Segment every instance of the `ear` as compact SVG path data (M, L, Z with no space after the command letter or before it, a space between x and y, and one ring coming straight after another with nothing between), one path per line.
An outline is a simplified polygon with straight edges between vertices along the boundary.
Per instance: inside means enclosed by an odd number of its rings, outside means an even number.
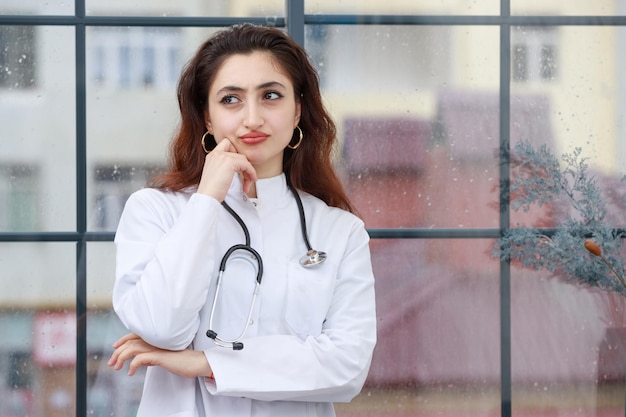
M296 101L295 115L294 126L294 130L297 125L298 127L301 117L301 102L299 99L298 101Z
M212 125L210 121L208 110L205 110L204 113L205 126L210 134L213 134L213 130Z

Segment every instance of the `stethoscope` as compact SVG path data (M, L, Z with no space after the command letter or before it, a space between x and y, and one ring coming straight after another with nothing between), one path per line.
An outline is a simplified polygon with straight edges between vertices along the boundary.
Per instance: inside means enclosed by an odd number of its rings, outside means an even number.
M260 288L263 272L263 263L260 254L250 246L251 241L249 231L241 217L223 200L222 204L229 214L238 222L242 229L245 237L245 244L237 244L230 247L221 259L219 271L216 281L216 288L212 302L209 320L209 330L205 333L217 346L231 348L234 350L241 350L244 346L240 340L243 338L250 325L257 296ZM227 262L232 254L238 250L250 252L252 260L256 261L256 282L250 307L244 327L241 333L235 338L231 340L224 339L219 337L216 331L213 330L213 320L217 302L221 286L222 277L225 271ZM307 248L307 252L299 261L302 266L306 268L317 266L325 261L328 255L325 252L314 250L309 242L306 225L306 220L303 205L300 197L298 193L293 187L289 187L296 201L298 208L303 239Z

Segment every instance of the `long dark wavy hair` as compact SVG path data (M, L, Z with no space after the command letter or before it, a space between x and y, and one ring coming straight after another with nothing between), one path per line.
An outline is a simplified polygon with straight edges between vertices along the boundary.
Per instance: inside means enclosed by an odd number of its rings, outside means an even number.
M204 113L208 105L208 91L219 69L228 58L236 54L250 54L256 51L269 52L292 81L296 98L301 101L301 116L299 125L305 137L297 150L285 149L283 160L283 169L290 184L323 200L326 204L355 212L332 165L331 155L336 138L336 126L324 107L320 93L318 76L303 48L280 29L244 23L232 26L218 32L203 43L183 70L177 90L181 121L170 145L169 171L153 179L149 186L172 191L178 191L199 183L205 159L205 153L201 144L201 137L206 131Z

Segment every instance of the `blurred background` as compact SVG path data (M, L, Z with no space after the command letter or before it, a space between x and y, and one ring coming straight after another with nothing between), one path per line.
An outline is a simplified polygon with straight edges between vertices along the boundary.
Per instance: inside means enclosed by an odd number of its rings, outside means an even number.
M285 27L289 15L320 76L324 99L339 128L336 166L370 234L377 289L379 341L365 389L351 404L337 405L339 416L624 416L626 353L626 308L622 297L575 285L563 277L511 267L489 254L504 228L545 224L545 209L523 213L509 209L506 191L508 150L520 141L549 146L556 155L581 148L595 177L609 184L624 177L626 149L626 0L480 0L408 0L366 1L344 0L195 0L75 1L2 0L0 7L0 335L0 417L91 415L133 417L141 394L142 375L131 378L106 366L113 342L126 332L110 309L114 275L114 232L127 197L166 165L167 145L179 120L175 91L179 71L201 42L222 26L244 20ZM624 227L623 212L615 212L615 227Z

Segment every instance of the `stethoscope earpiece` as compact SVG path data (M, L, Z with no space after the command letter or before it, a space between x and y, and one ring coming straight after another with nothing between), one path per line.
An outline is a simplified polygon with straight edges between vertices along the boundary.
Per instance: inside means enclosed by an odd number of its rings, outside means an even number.
M324 262L327 258L327 254L324 252L311 249L311 250L307 251L306 255L299 259L302 266L307 268L316 266Z

